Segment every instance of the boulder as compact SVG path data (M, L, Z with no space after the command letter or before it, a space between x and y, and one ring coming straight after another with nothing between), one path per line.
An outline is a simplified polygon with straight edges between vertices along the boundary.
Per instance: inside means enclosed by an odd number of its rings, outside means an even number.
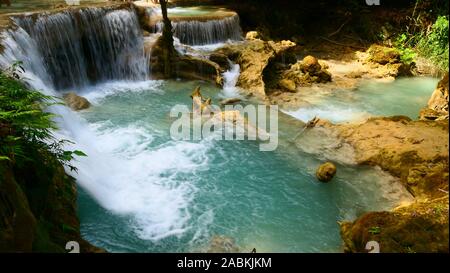
M290 68L282 72L280 77L283 79L288 79L294 82L298 86L308 86L314 83L326 83L331 81L332 77L331 73L324 68L315 57L311 56L306 56L303 60L291 65Z
M245 39L247 40L251 40L260 39L262 40L262 37L259 32L255 31L250 31L246 33Z
M335 175L337 170L335 165L334 164L330 162L327 162L319 166L316 172L316 176L319 181L324 182L329 182Z
M64 100L68 106L72 109L76 111L83 110L89 108L91 104L90 103L86 98L79 96L76 93L72 92L63 95Z
M318 60L314 57L310 55L309 55L305 57L304 58L300 64L300 70L304 73L308 73L312 75L315 75L320 72L322 68Z

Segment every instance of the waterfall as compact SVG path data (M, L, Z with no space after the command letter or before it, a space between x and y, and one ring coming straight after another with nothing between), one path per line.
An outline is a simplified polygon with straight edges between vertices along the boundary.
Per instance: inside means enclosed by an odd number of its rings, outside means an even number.
M101 130L102 123L89 124L80 113L75 112L63 105L53 105L45 109L54 114L58 129L53 132L55 139L71 141L64 145L64 150L80 150L86 153L88 157L80 157L71 162L79 171L74 172L67 168L66 172L76 178L78 184L85 190L104 208L117 214L131 216L130 222L131 230L144 240L155 240L181 234L185 231L190 216L187 207L190 203L193 187L188 183L176 184L171 174L188 173L206 163L206 145L184 142L171 142L149 150L148 145L152 142L154 131L139 124L134 124ZM22 74L22 80L32 88L50 96L60 96L61 88L82 87L76 91L84 93L90 101L96 103L96 98L116 92L150 91L159 92L160 81L136 81L140 79L147 79L148 61L144 55L143 40L134 11L89 8L89 9L32 17L15 18L16 27L0 33L0 68L6 68L18 60L22 61L26 72Z
M17 28L6 33L4 45L10 53L6 55L10 58L1 65L18 60L24 62L26 68L39 77L48 85L58 90L73 88L81 88L96 83L114 79L135 80L145 79L148 74L148 60L144 52L143 39L137 16L133 10L112 10L97 8L90 8L74 11L69 11L53 14L42 14L35 16L16 17L13 20Z
M222 98L237 98L241 97L241 96L237 87L236 86L238 80L240 75L240 68L239 64L236 64L230 61L230 69L227 71L223 73L224 83L222 92L218 95Z
M191 45L202 45L219 43L228 41L229 40L237 41L242 39L242 32L238 15L227 17L227 18L204 21L196 21L198 20L172 22L174 32L174 36L180 39L181 43ZM158 22L155 27L157 32L162 32L163 26L163 22Z

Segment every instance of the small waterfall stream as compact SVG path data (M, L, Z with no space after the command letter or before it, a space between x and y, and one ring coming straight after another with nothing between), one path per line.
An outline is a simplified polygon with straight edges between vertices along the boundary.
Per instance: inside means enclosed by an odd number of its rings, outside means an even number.
M47 84L58 90L63 89L84 87L99 82L116 79L141 80L146 78L148 74L148 60L144 55L143 40L137 17L133 10L112 10L97 8L90 8L77 11L68 11L51 15L44 14L37 17L28 16L13 18L18 30L10 31L6 46L10 53L8 57L23 61L27 69L46 80ZM33 52L33 57L29 53L31 48Z
M181 43L191 45L201 45L221 43L229 40L238 41L242 39L242 32L238 15L227 17L227 18L204 21L196 21L196 20L172 22L175 37L179 38ZM156 32L162 32L163 22L158 22L155 27Z

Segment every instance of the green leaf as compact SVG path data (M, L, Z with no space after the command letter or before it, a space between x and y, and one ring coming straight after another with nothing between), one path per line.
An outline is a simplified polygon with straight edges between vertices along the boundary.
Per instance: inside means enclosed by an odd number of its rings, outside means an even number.
M74 154L81 157L87 157L87 155L83 152L78 150L74 150L76 151L73 151L73 155Z
M12 161L11 160L9 157L5 156L0 156L0 161L4 160L8 161Z

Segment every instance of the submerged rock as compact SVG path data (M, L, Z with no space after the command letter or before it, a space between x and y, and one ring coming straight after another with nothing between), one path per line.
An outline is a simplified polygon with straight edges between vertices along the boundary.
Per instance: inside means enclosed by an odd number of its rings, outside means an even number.
M336 166L332 163L331 162L327 162L319 166L316 172L316 176L319 181L324 182L328 182L332 180L332 179L335 175L337 170Z
M72 109L76 111L83 110L89 108L91 104L90 103L86 98L79 96L75 93L73 92L69 92L71 93L68 93L63 96L64 100L68 106Z
M212 237L209 247L207 251L209 253L236 253L240 252L240 250L233 239L229 237L216 235Z

